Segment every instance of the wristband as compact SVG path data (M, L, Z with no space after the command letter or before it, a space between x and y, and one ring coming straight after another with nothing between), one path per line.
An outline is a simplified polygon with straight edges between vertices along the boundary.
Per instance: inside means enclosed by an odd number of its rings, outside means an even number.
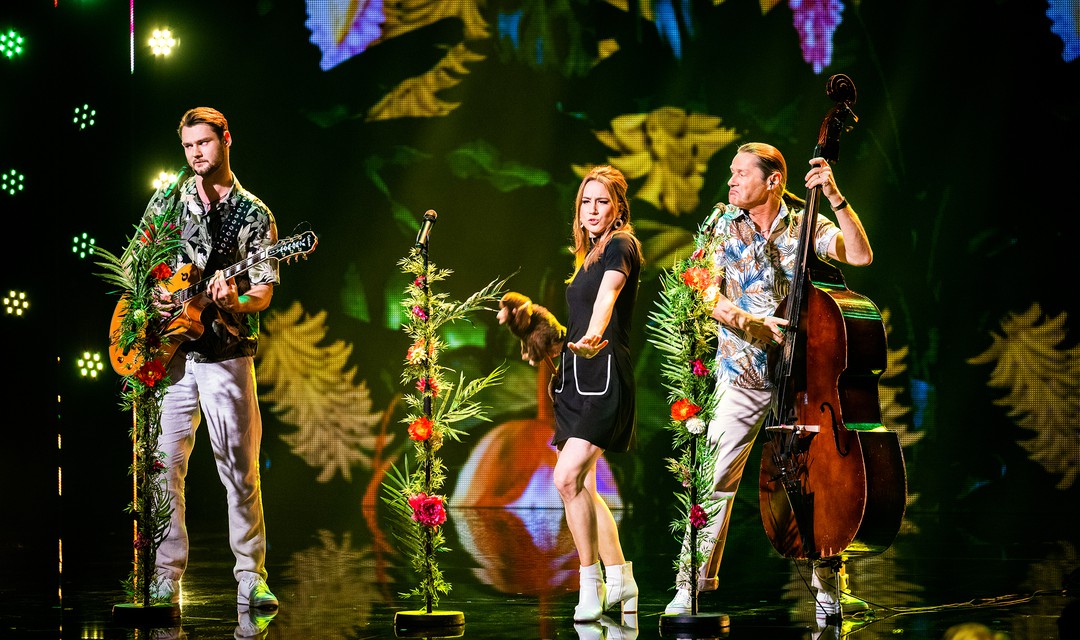
M848 207L848 203L846 199L846 198L842 200L842 202L837 206L833 206L833 211L838 211Z

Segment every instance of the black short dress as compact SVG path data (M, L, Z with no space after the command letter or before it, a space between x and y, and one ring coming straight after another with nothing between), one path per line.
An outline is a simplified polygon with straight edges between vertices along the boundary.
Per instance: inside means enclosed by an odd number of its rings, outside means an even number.
M601 282L606 271L615 270L626 275L626 282L616 300L610 320L603 335L608 342L607 346L591 359L578 357L564 345L553 387L554 409L556 425L551 445L560 446L570 437L583 439L607 451L624 452L632 447L636 422L635 381L629 347L629 337L640 276L641 257L634 238L626 233L616 233L610 239L601 258L587 269L580 269L566 290L566 301L569 312L566 342L581 340L587 330Z

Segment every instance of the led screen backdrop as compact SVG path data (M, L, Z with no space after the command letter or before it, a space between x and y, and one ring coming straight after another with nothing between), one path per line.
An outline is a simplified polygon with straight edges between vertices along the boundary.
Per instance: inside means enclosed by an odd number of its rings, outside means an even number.
M20 369L12 388L22 413L4 457L5 477L27 489L6 499L27 508L55 493L57 460L63 463L67 503L118 518L128 498L128 418L116 408L120 382L110 371L94 382L79 377L74 363L87 350L104 351L114 296L71 243L83 233L113 251L124 246L161 170L176 171L184 160L174 129L189 106L214 105L230 118L235 175L274 211L281 236L310 227L321 240L308 260L281 266L282 282L262 320L263 340L257 363L265 426L263 483L269 519L301 520L317 527L357 521L378 530L378 484L408 451L400 374L407 347L400 301L409 281L397 264L413 244L424 211L437 210L429 254L438 267L454 270L443 291L460 300L499 276L563 318L573 195L584 169L610 162L630 177L631 212L646 251L633 342L639 383L639 426L634 453L605 458L600 484L623 520L673 517L669 401L660 376L661 356L649 342L648 316L658 301L660 273L687 252L693 232L715 202L725 201L729 161L743 141L768 141L785 152L796 194L830 103L824 89L831 74L847 74L857 86L856 121L843 136L836 171L841 190L862 216L876 253L871 267L843 269L848 286L880 307L888 333L888 364L879 389L886 425L901 435L910 494L906 528L941 513L966 513L974 530L1000 525L1004 513L1050 514L1058 503L1076 503L1080 457L1072 238L1078 159L1080 54L1075 3L998 3L694 1L421 1L353 3L308 0L75 2L5 4L0 25L26 38L22 55L0 59L5 88L0 121L0 174L16 170L25 189L0 196L0 209L15 241L3 285L30 293L30 317L3 319ZM483 394L490 421L467 424L468 438L443 449L451 505L498 507L499 516L453 520L466 544L506 544L483 528L524 532L543 553L569 544L557 495L550 484L552 419L544 385L492 311L449 326L443 364L472 377L507 362L506 380ZM206 449L192 466L191 491L218 492ZM170 56L153 56L147 42L163 26L177 39ZM191 517L219 514L219 503L192 500ZM737 499L752 513L758 497L749 481ZM760 536L752 518L735 525ZM56 449L58 414L64 449Z

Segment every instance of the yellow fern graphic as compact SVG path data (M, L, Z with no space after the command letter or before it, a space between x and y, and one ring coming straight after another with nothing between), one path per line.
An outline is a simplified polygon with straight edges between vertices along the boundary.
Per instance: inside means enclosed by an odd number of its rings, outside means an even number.
M988 386L1009 390L1004 397L994 401L996 405L1008 407L1008 415L1013 418L1018 426L1032 433L1031 437L1018 441L1032 459L1052 474L1061 476L1056 488L1065 490L1074 485L1080 472L1080 425L1076 422L1080 411L1080 394L1078 390L1080 375L1080 346L1064 349L1060 346L1066 334L1067 315L1063 312L1052 318L1046 317L1036 302L1023 314L1009 314L1001 323L1002 334L992 333L993 342L985 352L967 361L972 365L994 364Z
M405 80L392 90L370 109L366 119L372 121L409 117L444 117L460 105L440 99L437 94L458 84L469 72L467 64L482 60L486 57L469 49L465 43L458 43L450 48L445 57L425 73ZM379 41L385 41L446 18L458 18L464 23L464 42L483 40L489 37L488 25L479 12L479 0L447 2L440 0L403 0L385 6L386 21L382 26L383 32Z
M297 431L281 436L293 452L311 466L319 470L318 482L327 482L339 473L346 480L350 480L352 466L370 468L372 451L381 436L376 433L382 413L373 409L366 382L353 383L356 367L346 369L353 346L340 341L327 345L320 344L326 336L325 311L312 316L307 315L299 302L293 302L285 312L271 311L264 319L257 369L260 397L283 422L297 427Z
M722 127L720 117L703 114L688 113L681 108L666 106L648 113L624 114L611 120L611 130L595 132L596 137L617 154L607 160L631 179L645 178L645 182L636 189L634 196L676 216L697 211L700 202L699 192L704 183L704 177L709 161L717 151L735 142L739 138L734 129ZM574 166L574 170L583 178L589 167Z

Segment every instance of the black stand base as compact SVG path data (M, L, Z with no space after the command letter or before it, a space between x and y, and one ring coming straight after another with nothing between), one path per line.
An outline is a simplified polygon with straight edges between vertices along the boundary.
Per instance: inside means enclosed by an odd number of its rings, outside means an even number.
M660 616L660 635L677 638L683 636L691 637L697 640L702 640L708 638L727 638L731 625L731 618L725 613L666 613Z
M696 614L661 614L659 625L662 637L691 637L697 640L703 640L709 638L720 638L727 637L730 629L730 619L727 614L719 613L700 613Z
M422 609L410 611L400 611L395 614L395 636L400 637L450 638L462 637L464 633L464 614L459 611L442 611L434 610L430 613Z
M163 627L172 626L181 616L180 604L161 603L145 606L141 604L129 603L114 604L112 611L113 619L118 624L129 626L143 626L148 627L159 626Z

